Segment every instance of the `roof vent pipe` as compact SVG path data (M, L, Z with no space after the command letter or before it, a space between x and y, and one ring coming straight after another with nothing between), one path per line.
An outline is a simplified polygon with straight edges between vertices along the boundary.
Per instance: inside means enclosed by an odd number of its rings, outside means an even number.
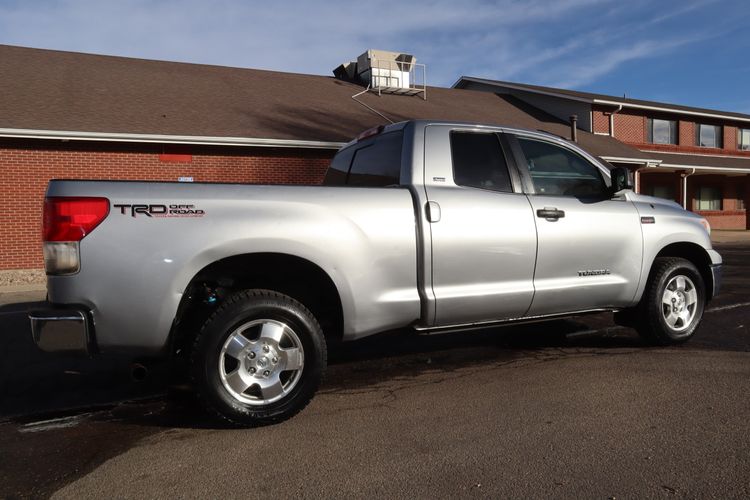
M570 116L571 135L571 139L573 142L577 142L577 122L578 118L575 114Z

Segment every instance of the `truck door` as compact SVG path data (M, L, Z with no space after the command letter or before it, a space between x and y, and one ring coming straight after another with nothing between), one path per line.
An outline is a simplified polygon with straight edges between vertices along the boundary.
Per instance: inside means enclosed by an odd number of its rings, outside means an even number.
M427 199L427 229L431 234L431 285L434 296L434 326L441 326L485 322L523 316L530 306L534 292L533 283L537 239L534 218L527 198L523 193L520 176L506 154L503 134L493 130L430 124L425 129L424 182Z
M532 316L630 305L638 286L642 261L642 235L639 216L633 204L622 198L613 198L601 168L577 151L559 142L537 136L517 134L508 138L516 157L520 172L526 181L526 188L536 222L538 238L537 262L534 279L535 295L528 315Z

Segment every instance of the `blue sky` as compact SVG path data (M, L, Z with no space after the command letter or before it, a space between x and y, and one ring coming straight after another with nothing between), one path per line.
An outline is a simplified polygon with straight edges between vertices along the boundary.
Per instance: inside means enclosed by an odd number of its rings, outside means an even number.
M281 0L269 1L209 0L0 0L0 43L54 49L329 75L334 67L371 47L411 53L427 66L429 85L450 86L461 74L560 87L732 111L750 113L750 1L746 0L529 0L436 0L426 1L380 0L376 2Z

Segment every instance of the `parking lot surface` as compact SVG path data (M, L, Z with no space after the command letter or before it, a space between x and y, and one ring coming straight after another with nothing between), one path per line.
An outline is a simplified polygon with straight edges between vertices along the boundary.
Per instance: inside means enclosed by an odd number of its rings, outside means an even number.
M48 358L31 345L24 314L44 294L36 291L0 294L0 357L0 497L53 496L61 498L102 497L368 497L378 496L432 498L439 496L620 498L633 497L750 498L750 285L750 242L725 234L716 246L726 262L723 294L710 303L698 334L689 344L674 348L647 348L630 329L615 326L608 314L466 333L424 337L398 332L347 345L333 353L326 383L307 409L283 424L256 429L226 429L207 417L184 391L167 390L164 368L156 365L145 382L129 381L129 359Z

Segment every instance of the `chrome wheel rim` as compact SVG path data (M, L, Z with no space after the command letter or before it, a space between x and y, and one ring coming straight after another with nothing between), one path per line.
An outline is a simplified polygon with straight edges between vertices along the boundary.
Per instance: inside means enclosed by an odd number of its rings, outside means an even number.
M304 354L302 344L296 333L286 324L275 320L261 319L244 323L233 331L227 338L222 348L219 359L219 373L224 388L237 400L246 404L260 406L278 401L287 395L299 382L304 365Z
M664 290L662 297L662 312L663 318L668 326L675 332L682 332L689 328L697 312L698 300L697 291L693 282L689 277L682 275L677 275L670 280Z

